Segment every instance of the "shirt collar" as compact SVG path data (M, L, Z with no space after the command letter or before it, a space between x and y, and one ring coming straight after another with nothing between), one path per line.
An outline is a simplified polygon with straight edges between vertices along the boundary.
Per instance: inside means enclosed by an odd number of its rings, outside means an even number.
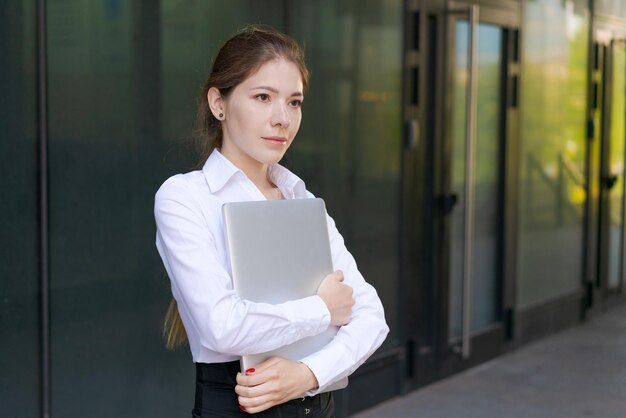
M214 149L205 163L202 169L211 193L216 193L227 185L230 180L235 177L239 177L243 179L249 180L245 174L221 153L218 149ZM269 169L269 175L271 180L281 191L287 199L300 198L306 197L306 188L304 183L301 179L286 168L278 164L272 164Z
M211 193L215 193L222 189L229 180L236 175L244 175L242 171L233 164L216 149L214 149L205 163L203 167L203 172L204 174Z

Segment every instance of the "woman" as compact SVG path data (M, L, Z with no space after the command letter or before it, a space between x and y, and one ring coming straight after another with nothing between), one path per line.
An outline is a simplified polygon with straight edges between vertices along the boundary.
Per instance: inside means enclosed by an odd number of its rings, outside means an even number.
M254 26L243 30L225 43L215 59L212 71L202 90L198 116L206 147L206 162L201 170L174 176L165 182L156 195L157 246L171 281L174 300L166 316L165 327L168 346L177 346L187 337L196 367L196 393L193 417L274 416L333 417L334 413L332 397L323 390L333 382L349 375L380 346L388 332L381 303L374 289L364 281L331 218L328 222L333 264L337 271L325 278L314 296L277 305L259 304L240 299L233 290L228 270L221 206L230 201L307 198L312 197L298 177L278 164L298 132L301 119L301 107L308 81L308 74L301 49L291 38L274 30ZM239 374L239 356L267 351L322 332L331 324L341 327L335 339L320 351L298 361L275 357Z

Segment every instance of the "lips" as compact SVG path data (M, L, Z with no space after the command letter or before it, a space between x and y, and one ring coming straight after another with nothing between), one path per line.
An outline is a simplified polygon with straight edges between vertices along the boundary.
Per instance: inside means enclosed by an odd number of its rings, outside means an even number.
M287 144L287 139L286 137L274 136L270 136L266 137L262 137L263 139L271 144L279 146L283 146Z

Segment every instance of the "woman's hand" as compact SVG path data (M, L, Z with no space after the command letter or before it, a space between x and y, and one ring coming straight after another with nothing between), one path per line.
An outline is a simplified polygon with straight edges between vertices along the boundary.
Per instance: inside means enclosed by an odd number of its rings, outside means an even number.
M275 405L283 403L301 396L306 392L318 386L317 378L305 364L279 357L273 357L248 370L245 375L241 373L237 373L237 384L235 388L241 409L251 414L263 411Z
M343 283L344 276L342 271L339 270L330 274L323 280L318 289L317 294L325 303L331 315L331 324L335 326L341 326L347 324L350 320L352 312L352 307L355 303L352 287Z

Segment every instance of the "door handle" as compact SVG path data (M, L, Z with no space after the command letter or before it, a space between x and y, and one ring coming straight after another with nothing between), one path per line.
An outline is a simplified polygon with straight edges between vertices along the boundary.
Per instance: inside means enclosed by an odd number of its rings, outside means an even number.
M442 195L437 198L437 203L442 213L446 215L450 213L458 203L458 196L455 192L454 193Z
M412 118L407 125L407 134L405 142L405 148L408 150L413 150L417 147L419 140L419 124L417 119Z
M609 176L605 176L603 180L604 180L604 184L609 190L613 188L617 182L618 180L618 176L616 175L611 175Z
M468 59L469 73L467 91L466 146L465 200L464 233L463 274L462 334L461 338L462 342L461 352L462 358L467 359L471 356L471 342L470 335L471 331L473 266L473 241L474 233L473 229L474 211L474 177L476 146L477 86L477 74L478 70L477 53L479 14L479 6L474 4L469 7L469 44Z

